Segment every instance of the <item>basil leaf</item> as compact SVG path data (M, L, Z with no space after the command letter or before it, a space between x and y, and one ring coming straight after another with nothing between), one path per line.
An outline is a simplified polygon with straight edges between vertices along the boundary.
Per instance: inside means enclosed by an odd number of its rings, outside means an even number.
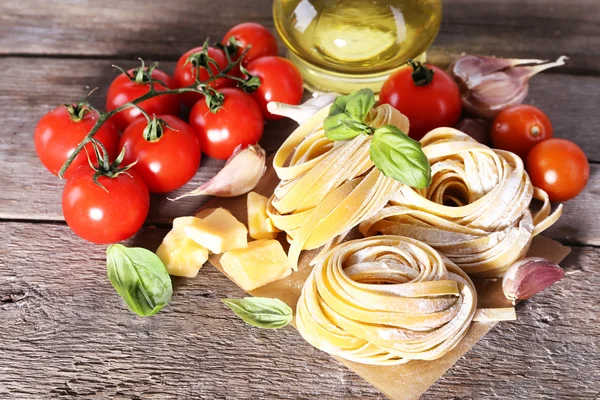
M381 172L386 176L395 179L412 187L422 189L428 187L431 182L431 171L429 162L421 148L421 143L412 139L405 133L393 125L387 125L375 130L373 138L370 147L370 158Z
M356 121L348 114L344 113L328 116L324 121L323 125L327 138L334 141L351 139L359 135L365 131L356 125Z
M151 251L141 248L128 248L119 244L112 244L107 249L107 275L113 286L132 311L141 316L150 316L155 314L170 301L172 294L172 287L171 280L161 260Z
M360 90L356 92L351 93L348 98L345 107L345 112L352 116L355 120L363 123L368 113L376 102L374 94L371 89L366 88Z
M323 126L327 137L332 140L346 140L351 139L364 132L368 127L364 122L366 116L375 103L375 97L373 91L369 89L363 89L344 96L338 96L332 105L330 109L328 117L324 120Z
M291 322L293 315L292 310L287 304L276 298L246 297L243 299L222 299L223 303L227 305L231 310L245 322L256 327L268 329L276 329L284 327Z

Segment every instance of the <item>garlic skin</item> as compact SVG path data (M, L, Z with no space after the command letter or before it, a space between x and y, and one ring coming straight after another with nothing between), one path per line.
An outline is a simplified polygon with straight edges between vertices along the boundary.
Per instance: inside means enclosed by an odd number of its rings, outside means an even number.
M539 292L550 286L564 277L564 270L558 265L543 258L535 257L529 257L514 263L507 271L503 278L502 286L505 296L514 303L518 300L523 300L528 299Z
M204 195L211 195L219 197L236 197L247 193L254 189L260 181L266 170L266 152L258 145L251 145L242 149L240 144L234 151L227 161L223 168L212 178L196 189L171 200L178 200L185 197Z
M301 124L321 109L333 103L335 99L340 95L334 92L329 92L325 93L321 92L314 92L312 98L299 105L293 105L277 102L270 102L267 104L267 108L270 113L286 117L294 120L299 124Z
M529 79L536 74L550 68L564 65L568 58L564 56L559 57L555 62L533 59L506 59L486 56L464 55L454 61L449 69L460 90L463 107L470 113L478 117L491 120L501 111L511 106L521 104L528 93Z

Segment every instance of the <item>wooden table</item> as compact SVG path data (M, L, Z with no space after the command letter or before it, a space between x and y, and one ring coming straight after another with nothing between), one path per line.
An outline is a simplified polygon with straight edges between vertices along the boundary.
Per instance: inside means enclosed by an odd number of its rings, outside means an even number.
M271 0L159 1L13 0L0 3L0 212L0 399L89 398L156 399L179 398L286 398L364 399L384 397L375 389L326 355L307 344L293 328L269 332L245 325L223 306L219 299L244 293L209 265L194 279L175 279L173 302L153 318L138 318L129 311L106 279L104 246L91 245L73 235L63 221L60 205L62 182L46 171L37 160L32 141L33 128L41 115L59 104L76 100L98 86L92 101L102 107L107 86L116 74L110 64L132 67L137 57L158 61L169 72L182 52L202 43L206 35L218 40L234 24L251 19L272 28ZM585 192L567 204L562 220L546 234L574 248L564 264L566 279L518 307L518 321L499 324L422 397L426 399L538 399L598 399L600 395L600 310L599 306L600 216L600 2L596 0L448 0L445 5L443 25L429 58L442 64L460 52L516 57L555 59L564 53L571 58L567 65L533 78L527 102L539 106L550 116L557 136L571 139L584 148L591 163L592 176ZM171 203L163 196L154 196L146 227L126 244L155 249L175 216L187 215L208 199L192 199ZM294 125L290 122L270 123L261 144L272 153ZM205 157L198 174L186 190L212 176L223 164Z

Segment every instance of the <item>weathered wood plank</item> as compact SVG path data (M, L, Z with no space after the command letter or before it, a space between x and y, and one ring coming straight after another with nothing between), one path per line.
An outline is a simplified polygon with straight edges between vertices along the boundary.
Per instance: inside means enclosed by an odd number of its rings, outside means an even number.
M175 279L175 292L171 304L153 318L139 318L129 312L113 290L105 274L103 247L85 243L71 235L63 224L5 223L0 225L0 301L0 397L15 398L133 398L156 399L179 398L267 398L300 399L317 398L342 399L384 398L373 388L325 354L312 348L291 327L278 331L259 330L245 325L220 303L221 298L243 296L243 292L211 266L205 266L196 279ZM594 399L600 389L597 377L600 372L600 331L596 328L600 312L593 287L600 286L600 276L593 272L600 259L600 249L578 246L563 264L567 274L564 280L518 307L519 320L511 323L501 323L424 395L423 399L458 398L511 398ZM166 231L152 228L144 230L128 243L154 249Z
M154 0L144 2L116 0L106 0L101 3L78 0L66 2L58 0L45 1L42 7L37 0L0 2L0 54L57 55L132 58L140 56L170 60L174 60L187 49L199 45L207 35L217 40L234 24L250 20L264 24L274 31L271 12L272 0L256 0L248 1L224 0L220 2L180 0L165 2ZM525 2L518 0L457 0L444 3L443 26L430 54L437 59L464 52L494 54L501 56L532 58L555 58L563 52L573 58L562 71L590 74L600 74L600 3L595 0L577 0L566 2L559 0L529 0Z
M0 219L62 220L60 201L63 182L48 173L37 160L32 141L33 130L40 116L57 105L85 96L91 88L100 87L98 93L93 96L94 103L102 107L104 93L114 74L110 60L62 60L6 58L0 60L0 65L10 79L0 81L0 109L4 110L0 117L3 133L0 137L0 167L3 172L0 176ZM600 126L600 115L597 111L597 106L600 102L600 78L563 75L540 75L532 81L529 101L546 111L552 120L555 128L555 136L569 138L583 147L591 160L600 162L600 138L591 127ZM577 198L566 204L565 217L547 234L556 239L574 243L600 245L600 215L590 211L596 209L600 199L600 167L593 164L591 180L585 192ZM189 215L209 198L188 198L174 203L167 200L165 196L154 196L148 223L169 224L176 216ZM261 144L272 153L295 126L291 121L268 122ZM177 193L182 193L207 180L217 172L223 163L205 156L199 171L193 181ZM162 63L162 67L169 71L173 69L173 63ZM120 63L127 68L134 63Z

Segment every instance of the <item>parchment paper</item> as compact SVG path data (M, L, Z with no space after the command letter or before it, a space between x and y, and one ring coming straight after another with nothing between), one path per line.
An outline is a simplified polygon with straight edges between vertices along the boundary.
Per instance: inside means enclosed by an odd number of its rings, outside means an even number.
M474 322L463 340L451 351L439 359L432 361L413 361L397 366L374 366L355 363L335 357L337 360L372 384L388 397L395 400L405 400L416 399L432 385L462 356L496 325L496 322ZM253 296L277 298L287 303L294 311L304 283L311 271L309 263L318 251L303 251L300 259L299 270L286 278L249 292ZM510 307L511 303L504 297L501 287L501 279L491 280L474 280L478 294L478 307L483 308ZM570 249L548 238L537 237L533 240L527 256L544 257L559 264L569 253ZM215 199L202 208L221 207L227 208L241 222L247 223L246 195L234 198ZM255 191L269 198L279 181L272 166L272 157L267 160L267 171ZM213 255L208 261L225 274L219 261L220 257ZM285 240L284 235L280 233L279 239L287 252L289 245Z

